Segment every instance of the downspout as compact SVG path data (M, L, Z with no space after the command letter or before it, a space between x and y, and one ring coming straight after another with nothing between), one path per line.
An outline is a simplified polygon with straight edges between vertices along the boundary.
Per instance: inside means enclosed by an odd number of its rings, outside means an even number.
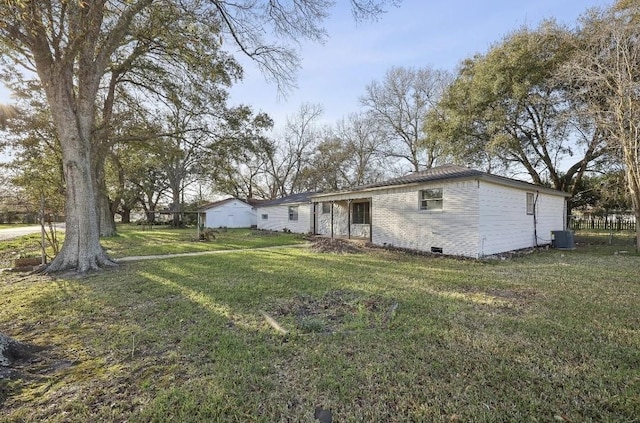
M533 211L534 234L534 238L535 246L538 247L537 224L537 205L539 193L539 191L536 191L536 195L534 200Z

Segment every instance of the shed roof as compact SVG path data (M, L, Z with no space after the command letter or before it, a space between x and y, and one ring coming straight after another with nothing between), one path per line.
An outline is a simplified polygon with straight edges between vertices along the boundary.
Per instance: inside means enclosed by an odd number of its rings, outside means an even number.
M198 211L203 212L211 209L216 208L233 201L236 200L247 205L247 206L252 207L252 206L245 201L237 198L231 197L225 199L209 203L202 206L198 209Z
M329 193L319 193L313 196L319 198L332 195L353 192L371 191L382 189L389 187L445 180L474 179L483 180L499 184L527 190L533 190L561 196L570 197L569 193L564 192L518 180L488 173L467 167L455 165L445 165L421 171L413 172L403 176L376 183L368 184L355 187L344 191Z

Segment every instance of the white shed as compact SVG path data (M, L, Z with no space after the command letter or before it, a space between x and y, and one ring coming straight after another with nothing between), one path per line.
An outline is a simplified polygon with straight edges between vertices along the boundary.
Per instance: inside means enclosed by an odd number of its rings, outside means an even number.
M465 167L449 165L414 173L380 183L361 186L348 191L313 195L314 233L334 237L367 239L375 244L439 253L477 258L509 251L552 243L552 232L566 229L566 203L567 193L504 177L489 174Z
M307 233L311 232L313 227L311 195L316 194L313 192L306 192L304 193L296 194L265 202L257 205L257 225L258 229L278 231L288 230L295 233Z
M256 223L256 212L254 208L246 202L236 198L229 198L210 203L200 208L200 213L204 215L204 226L211 228L225 227L230 228L244 228L255 227Z

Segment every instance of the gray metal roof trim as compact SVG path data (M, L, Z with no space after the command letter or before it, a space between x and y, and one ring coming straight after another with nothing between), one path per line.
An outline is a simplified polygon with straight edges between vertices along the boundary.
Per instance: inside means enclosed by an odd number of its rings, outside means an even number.
M483 180L513 187L545 192L549 194L567 197L571 196L569 193L502 176L491 174L477 170L460 166L450 165L413 173L378 183L368 184L359 186L346 190L327 193L318 193L312 196L314 198L320 198L352 193L375 190L396 186L399 186L446 180L469 179L470 178Z
M256 208L273 206L287 204L294 204L311 203L311 197L318 192L306 192L302 193L295 194L285 197L268 201L260 204L256 206Z

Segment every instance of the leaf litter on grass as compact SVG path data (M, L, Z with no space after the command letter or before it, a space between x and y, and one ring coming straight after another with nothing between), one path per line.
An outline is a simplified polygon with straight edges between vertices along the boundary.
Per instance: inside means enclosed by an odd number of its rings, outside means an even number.
M394 312L398 305L394 301L378 295L367 295L348 290L332 290L320 297L315 297L307 294L299 293L292 298L277 305L272 313L276 318L283 319L284 325L293 325L295 330L299 333L335 333L353 330L366 330L383 328L388 321L390 313Z

